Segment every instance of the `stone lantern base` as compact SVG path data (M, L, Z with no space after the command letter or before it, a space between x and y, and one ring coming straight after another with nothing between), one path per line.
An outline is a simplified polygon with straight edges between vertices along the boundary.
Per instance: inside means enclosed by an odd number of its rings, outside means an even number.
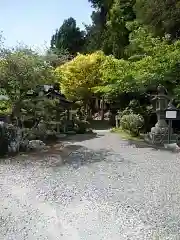
M157 123L156 126L151 129L151 132L147 133L145 137L145 141L147 141L149 143L159 145L163 145L168 143L168 126L164 127L159 127ZM170 143L176 143L177 141L178 135L172 132L174 131L171 129L171 134Z
M166 122L166 121L161 119L156 123L155 127L152 127L150 132L145 136L145 140L150 143L153 144L159 145L163 145L168 143L168 136L169 128ZM171 132L170 143L176 143L177 141L178 135L173 133L173 129L171 129Z

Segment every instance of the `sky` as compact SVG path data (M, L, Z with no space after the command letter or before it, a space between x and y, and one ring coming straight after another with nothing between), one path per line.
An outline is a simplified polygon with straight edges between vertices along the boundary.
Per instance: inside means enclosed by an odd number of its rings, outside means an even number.
M3 38L5 38L5 45L10 47L18 44L16 43L21 43L27 45L36 49L43 49L49 45L51 37L55 30L61 26L64 20L70 17L75 18L79 27L83 28L83 23L89 24L91 21L90 17L92 10L88 0L0 0L0 31L2 31Z

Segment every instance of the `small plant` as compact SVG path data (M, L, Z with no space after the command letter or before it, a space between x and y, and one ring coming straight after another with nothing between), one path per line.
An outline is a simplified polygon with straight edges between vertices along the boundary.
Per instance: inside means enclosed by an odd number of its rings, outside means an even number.
M142 128L144 124L144 120L142 116L138 114L135 114L131 113L127 115L123 115L120 121L121 128L124 130L128 130L132 136L139 136L140 129Z

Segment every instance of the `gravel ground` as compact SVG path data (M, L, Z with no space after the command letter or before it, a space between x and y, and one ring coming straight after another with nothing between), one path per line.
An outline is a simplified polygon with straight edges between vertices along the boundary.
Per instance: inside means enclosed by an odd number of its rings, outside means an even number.
M0 239L9 240L45 240L71 239L76 240L143 240L180 239L180 163L179 154L150 148L132 145L120 139L118 135L102 131L95 137L85 136L74 137L66 142L65 151L60 154L40 154L19 156L18 158L2 160L0 164L0 189L1 193L0 204Z

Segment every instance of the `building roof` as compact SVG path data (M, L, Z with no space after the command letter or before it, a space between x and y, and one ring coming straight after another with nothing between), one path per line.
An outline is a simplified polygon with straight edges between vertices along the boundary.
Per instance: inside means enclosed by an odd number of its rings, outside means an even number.
M47 96L52 95L56 97L61 101L59 102L63 105L67 105L65 106L69 105L69 106L73 104L73 102L72 102L67 99L66 98L64 95L59 92L55 90L53 90L49 91L46 95Z

